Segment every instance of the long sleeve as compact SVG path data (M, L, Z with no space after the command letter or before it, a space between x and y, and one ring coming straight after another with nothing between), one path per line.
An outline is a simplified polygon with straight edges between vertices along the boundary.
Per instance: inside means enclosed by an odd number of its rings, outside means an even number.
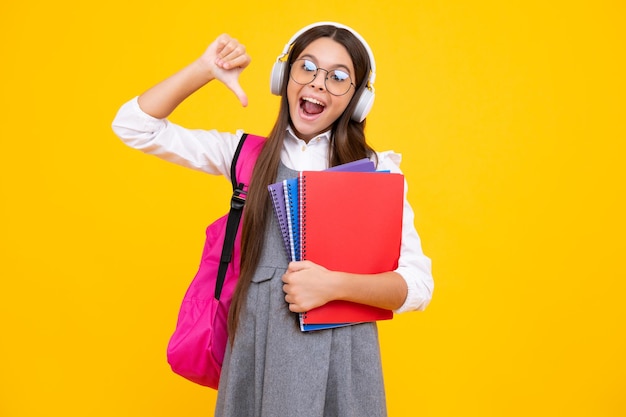
M213 130L187 129L173 123L166 119L157 119L143 112L140 107L136 97L120 107L113 122L112 127L117 136L127 145L133 148L176 164L210 174L230 177L230 165L236 148L243 131L238 131L234 134L230 133L224 133Z
M407 296L403 305L394 312L398 313L416 310L424 310L431 300L434 287L431 269L431 260L422 252L421 240L414 226L414 212L406 197L409 188L405 180L405 195L403 213L403 224L401 250L398 267L395 272L399 273L406 282L408 290ZM393 172L401 173L399 166L401 157L398 153L388 152L379 153L379 169L387 169Z

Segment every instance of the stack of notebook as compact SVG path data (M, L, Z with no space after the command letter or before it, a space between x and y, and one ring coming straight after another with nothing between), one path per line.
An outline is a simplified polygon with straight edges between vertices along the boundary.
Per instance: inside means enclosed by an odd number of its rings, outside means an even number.
M268 186L272 199L275 214L279 223L286 251L290 260L310 260L328 269L354 273L371 274L396 270L400 252L404 187L404 177L400 174L376 172L373 162L364 159L322 171L303 171L296 177ZM333 301L300 315L300 326L302 331L320 330L365 322L390 319L393 315L392 311L345 301Z

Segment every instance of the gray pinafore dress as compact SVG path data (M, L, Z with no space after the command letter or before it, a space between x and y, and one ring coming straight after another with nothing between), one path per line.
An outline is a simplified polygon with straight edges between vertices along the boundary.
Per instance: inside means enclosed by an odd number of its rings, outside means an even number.
M259 264L253 277L240 318L233 348L227 346L219 387L215 417L372 417L387 416L377 329L375 322L334 329L311 332L301 332L296 314L289 311L282 288L282 276L287 269L288 260L277 222L272 215ZM281 162L276 181L296 176L297 172L286 168Z

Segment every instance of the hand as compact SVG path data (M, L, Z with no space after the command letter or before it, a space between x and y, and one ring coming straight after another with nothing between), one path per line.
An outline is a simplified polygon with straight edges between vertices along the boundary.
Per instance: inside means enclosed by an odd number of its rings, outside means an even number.
M236 95L244 107L248 105L248 99L246 94L239 84L239 77L242 71L250 64L251 60L250 56L246 52L245 47L235 39L226 34L222 34L212 43L201 57L200 61L209 68L214 78L220 81Z
M284 284L282 289L285 293L285 299L289 306L290 311L299 313L304 312L325 304L334 299L334 285L337 281L333 279L332 272L321 266L309 261L290 262L286 272L282 278Z

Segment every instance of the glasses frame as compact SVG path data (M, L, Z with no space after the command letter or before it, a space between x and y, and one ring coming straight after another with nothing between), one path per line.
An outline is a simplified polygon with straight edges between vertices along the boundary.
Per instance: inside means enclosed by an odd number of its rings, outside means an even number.
M336 94L330 91L327 86L326 83L328 79L328 75L335 70L330 71L326 69L317 66L317 64L309 59L303 58L299 58L290 64L290 68L289 75L290 79L294 81L297 85L307 85L316 80L320 69L326 72L326 76L324 78L324 87L328 93L334 96L341 96L345 95L349 92L351 87L354 87L356 90L356 85L352 82L352 78L350 74L346 73L350 82L348 88L344 93L340 94ZM292 75L293 67L298 61L306 61L310 62L314 65L316 69L312 79L309 82L305 83L298 82Z

